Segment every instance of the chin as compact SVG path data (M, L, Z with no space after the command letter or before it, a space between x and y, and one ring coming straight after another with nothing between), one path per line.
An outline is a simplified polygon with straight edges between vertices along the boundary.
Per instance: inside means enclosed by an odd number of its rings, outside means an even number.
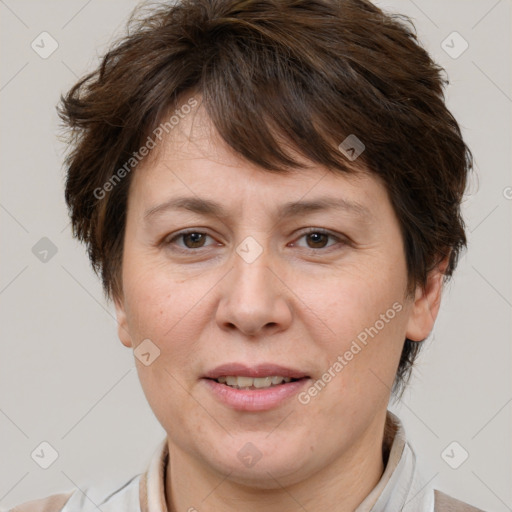
M228 479L239 484L258 489L278 489L282 486L297 483L306 477L307 468L313 462L305 460L305 455L313 455L308 443L292 442L288 439L285 445L282 441L278 446L275 442L270 443L265 438L268 433L257 436L252 434L227 439L228 445L223 453L218 453L218 458L212 460L210 451L204 462L214 467L220 474L229 475ZM307 454L304 449L306 445L308 447Z

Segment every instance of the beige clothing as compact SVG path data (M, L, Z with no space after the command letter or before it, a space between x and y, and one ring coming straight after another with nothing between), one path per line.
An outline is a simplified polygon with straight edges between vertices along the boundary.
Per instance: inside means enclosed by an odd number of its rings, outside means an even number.
M383 451L387 458L386 466L380 481L354 512L483 512L483 511L452 498L429 486L418 470L415 453L405 438L405 432L399 419L388 411ZM108 490L91 487L84 489L84 493L77 489L26 503L13 508L11 512L97 512L98 508L105 512L168 512L165 496L165 473L168 461L168 450L167 439L163 439L155 452L146 471L120 486L114 487ZM202 508L198 504L197 511Z

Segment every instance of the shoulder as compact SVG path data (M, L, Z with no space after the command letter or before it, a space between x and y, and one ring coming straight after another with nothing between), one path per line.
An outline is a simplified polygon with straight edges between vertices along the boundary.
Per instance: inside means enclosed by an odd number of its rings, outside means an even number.
M480 509L458 500L440 491L436 490L434 491L435 503L434 512L485 512Z
M73 491L52 495L44 498L38 499L15 506L8 512L96 512L101 509L104 512L116 512L120 510L124 512L140 512L139 488L141 475L136 475L128 481L120 485L97 484Z

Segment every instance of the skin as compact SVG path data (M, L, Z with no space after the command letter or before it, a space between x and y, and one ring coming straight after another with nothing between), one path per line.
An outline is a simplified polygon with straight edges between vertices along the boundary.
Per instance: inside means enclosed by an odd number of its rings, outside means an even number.
M130 187L122 267L123 295L115 299L121 342L134 349L147 338L160 349L160 355L148 367L135 358L140 381L151 408L168 435L170 460L166 475L166 501L170 512L194 509L201 511L295 511L303 507L310 512L329 510L353 511L375 486L383 473L382 446L386 409L405 337L419 342L430 334L439 308L444 267L431 272L425 287L417 287L415 295L406 297L407 269L399 225L383 184L371 174L339 175L317 166L284 174L271 174L240 158L219 139L202 107L184 118L159 146L158 152L137 168ZM403 308L307 405L292 397L271 411L237 412L217 400L201 379L205 372L227 362L261 363L270 362L304 370L314 383L349 347L358 334L374 324L396 302ZM317 211L286 218L276 213L283 202L314 199L323 196L357 203L368 211L363 217L350 210ZM195 196L220 202L228 214L223 218L182 210L166 210L145 219L144 212L177 196ZM262 255L248 264L235 250L250 235L261 245ZM253 467L243 466L236 453L250 441L263 456ZM308 228L329 230L333 236L305 235ZM176 236L182 230L192 228L204 237Z

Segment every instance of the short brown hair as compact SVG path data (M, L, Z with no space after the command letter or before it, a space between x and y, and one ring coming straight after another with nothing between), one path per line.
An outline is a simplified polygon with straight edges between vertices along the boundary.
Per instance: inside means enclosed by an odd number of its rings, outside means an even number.
M310 161L336 172L369 172L383 180L401 227L408 270L409 294L417 284L425 284L428 272L447 256L449 260L445 275L450 278L466 240L460 209L468 172L472 167L472 155L463 140L459 126L445 105L443 87L449 82L418 41L412 21L406 16L386 13L367 0L184 0L135 10L129 22L127 35L117 41L103 58L98 69L82 78L62 99L58 110L70 137L65 196L75 237L86 243L94 270L101 276L106 296L111 299L122 295L121 269L127 200L132 172L113 183L114 174L128 161L185 94L200 93L209 118L224 141L242 157L273 173L302 168L284 148L283 140ZM405 339L394 388L404 385L421 344ZM337 146L352 134L364 143L364 152L353 162Z

